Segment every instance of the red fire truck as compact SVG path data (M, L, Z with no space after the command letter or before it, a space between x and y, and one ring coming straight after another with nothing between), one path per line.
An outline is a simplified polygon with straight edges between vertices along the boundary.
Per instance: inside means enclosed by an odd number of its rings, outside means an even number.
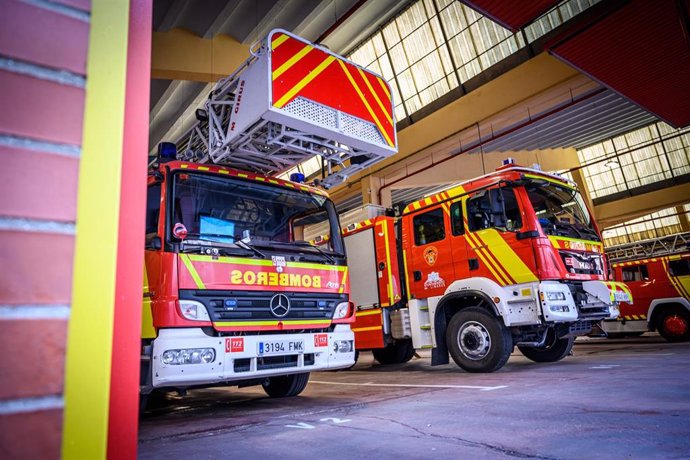
M358 287L350 296L357 307L354 329L357 349L371 349L379 363L400 363L409 360L417 349L432 348L432 365L449 363L449 355L461 368L471 372L493 372L506 363L515 345L530 359L539 362L558 361L570 353L575 336L589 334L593 322L618 316L618 302L632 300L625 284L607 281L607 268L599 231L575 185L559 176L516 166L509 159L505 165L494 172L407 205L399 218L381 216L347 227L344 231L352 284Z
M600 327L610 337L617 337L629 335L640 335L645 332L655 330L668 341L674 342L690 340L690 232L613 247L606 251L612 263L615 278L624 282L628 285L635 299L634 305L624 302L620 304L620 316L614 320L600 322Z
M182 389L213 385L262 385L270 397L297 396L306 386L310 371L351 367L354 361L353 331L354 309L349 299L349 282L344 245L335 208L325 191L301 183L303 174L293 174L290 181L274 177L315 155L321 155L329 173L320 183L325 188L339 183L347 176L397 152L390 88L382 78L328 51L281 30L273 30L259 45L252 47L252 56L236 73L219 82L204 107L196 112L198 122L176 143L161 143L158 156L149 169L142 341L142 396L156 389ZM311 226L326 226L328 244L314 245L304 239Z

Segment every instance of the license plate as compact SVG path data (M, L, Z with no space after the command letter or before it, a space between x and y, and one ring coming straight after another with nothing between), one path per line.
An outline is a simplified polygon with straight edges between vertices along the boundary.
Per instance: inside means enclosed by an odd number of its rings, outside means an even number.
M630 298L629 294L625 292L615 291L614 294L614 299L618 302L629 302Z
M304 340L273 340L271 341L262 341L258 343L258 356L277 355L299 354L304 353Z

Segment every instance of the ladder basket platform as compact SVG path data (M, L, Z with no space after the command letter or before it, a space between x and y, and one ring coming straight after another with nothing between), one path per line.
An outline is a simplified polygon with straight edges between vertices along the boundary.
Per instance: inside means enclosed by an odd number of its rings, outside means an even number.
M277 175L316 155L322 156L330 174L321 183L327 188L342 182L351 175L397 153L397 145L391 88L383 78L320 46L308 42L284 30L275 29L263 40L251 48L252 56L234 73L218 82L201 111L197 111L198 122L176 142L181 159L219 164L268 175Z

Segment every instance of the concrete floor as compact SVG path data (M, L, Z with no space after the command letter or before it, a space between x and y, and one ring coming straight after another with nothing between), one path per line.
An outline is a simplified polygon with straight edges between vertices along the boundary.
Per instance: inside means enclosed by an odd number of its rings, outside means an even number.
M655 335L623 340L589 339L577 341L573 355L556 364L535 364L516 351L504 368L493 374L469 374L452 365L431 368L428 358L416 358L403 366L377 366L369 353L363 353L353 370L313 374L305 392L298 397L279 400L268 399L260 388L195 390L184 397L172 396L143 415L140 424L140 459L184 459L252 458L307 459L393 458L402 459L458 458L487 459L516 458L561 459L602 458L665 459L690 458L690 343L670 344Z

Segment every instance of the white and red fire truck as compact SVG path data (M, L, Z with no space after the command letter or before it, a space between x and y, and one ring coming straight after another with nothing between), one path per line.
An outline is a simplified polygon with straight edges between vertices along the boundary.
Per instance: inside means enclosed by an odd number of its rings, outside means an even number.
M539 362L557 361L569 354L576 336L589 333L593 322L618 316L618 301L631 301L630 292L624 284L606 280L608 272L599 230L575 185L559 176L516 166L509 161L496 171L407 205L399 217L381 216L348 226L344 231L352 284L357 286L350 296L357 307L354 329L357 349L371 349L379 363L400 363L411 359L416 349L432 348L432 365L449 363L449 355L459 366L470 372L493 372L506 363L515 345L530 359Z
M682 233L613 247L607 249L607 254L612 265L615 279L625 282L630 289L635 299L634 305L624 302L620 304L620 315L615 320L601 321L600 328L610 337L640 335L648 331L656 331L669 342L690 341L690 233Z
M274 30L252 50L252 56L237 72L217 84L204 108L196 111L198 122L176 144L164 143L149 170L142 339L142 395L157 389L182 389L213 385L262 385L268 395L276 397L297 395L306 387L310 371L351 367L354 361L353 306L349 299L349 282L344 245L334 205L325 191L301 183L298 173L293 181L274 177L314 155L320 155L329 172L320 183L325 188L337 184L351 174L397 152L390 87L378 76L322 48L281 30ZM308 227L324 223L327 229L329 243L316 246L304 239Z

